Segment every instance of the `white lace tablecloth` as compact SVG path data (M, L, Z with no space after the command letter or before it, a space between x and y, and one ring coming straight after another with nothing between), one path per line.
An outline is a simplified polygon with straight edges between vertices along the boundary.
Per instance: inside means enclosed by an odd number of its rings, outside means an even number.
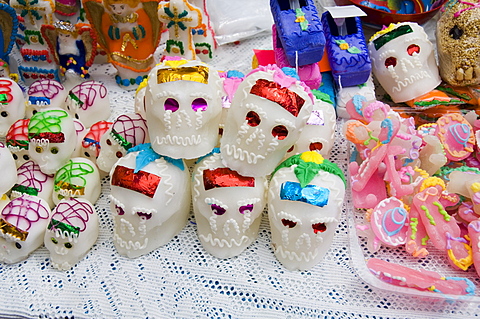
M197 237L193 214L181 233L164 246L145 256L134 259L123 257L116 252L112 240L113 224L109 207L109 181L106 177L102 183L102 194L95 206L100 216L100 235L91 252L70 271L58 271L51 266L47 249L42 246L25 261L11 265L0 264L0 317L59 318L319 318L470 318L480 314L479 304L475 302L429 299L378 289L366 283L357 273L352 260L347 212L352 205L348 197L333 245L322 262L309 271L293 272L286 270L275 258L270 245L268 218L264 212L258 239L238 257L222 260L213 257L205 251ZM243 41L240 45L227 45L220 47L212 64L223 70L239 70L246 73L251 67L252 49L271 49L270 37L266 36ZM114 68L110 65L96 65L92 70L93 78L106 84L110 90L112 119L122 113L133 110L133 92L120 89L114 82ZM347 144L338 132L331 160L346 170L347 162Z

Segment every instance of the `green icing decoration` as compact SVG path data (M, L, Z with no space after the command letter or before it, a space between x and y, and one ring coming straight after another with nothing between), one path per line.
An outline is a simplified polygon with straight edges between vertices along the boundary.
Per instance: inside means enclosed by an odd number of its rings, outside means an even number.
M429 240L429 236L427 235L423 238L422 239L422 245L425 245L423 246L427 245L427 241Z
M323 92L316 89L311 90L311 91L315 98L322 101L333 105L333 103L331 100L330 96L326 93Z
M460 93L454 90L453 88L447 87L438 86L436 89L440 91L444 92L457 97L468 101L472 99L471 98L468 94L462 93Z
M62 133L62 120L69 117L68 112L61 110L47 110L49 111L38 112L33 115L29 122L28 129L29 134L37 134L45 132L56 133Z
M361 50L354 46L350 47L346 50L350 53L353 54L357 54L361 53Z
M413 240L415 240L417 231L418 231L417 227L418 223L418 218L411 218L410 227L411 225L412 233L410 237Z
M436 225L435 221L433 217L430 213L428 209L425 205L422 205L421 208L425 213L426 217L428 218L431 225L436 226Z
M56 192L64 182L71 184L72 188L80 189L85 187L86 181L83 176L90 174L94 172L94 168L90 164L86 163L76 163L70 160L67 164L60 168L55 175L54 186ZM73 178L79 178L82 182L80 186L77 180L74 184L72 181Z
M305 18L305 14L303 12L301 8L297 8L296 10L295 8L296 18L296 22L299 22L302 31L306 31L308 28L309 23L308 22Z
M8 104L8 99L7 94L0 94L0 103L2 104L6 104L4 105Z
M37 188L26 186L18 184L15 184L12 189L12 191L16 191L20 193L26 194L34 196L38 196L38 192L39 192Z
M48 229L51 230L54 228L58 230L60 230L64 232L71 233L78 235L80 232L80 227L75 226L64 223L59 221L52 218L48 226Z
M70 98L78 103L78 104L82 105L85 103L81 101L76 95L71 92L70 91L69 96Z
M373 41L376 50L378 51L382 46L391 41L399 37L413 32L413 29L408 25L403 25L391 31L382 35Z
M441 203L437 201L433 202L433 204L438 208L439 212L443 217L446 222L450 221L451 217L446 211Z
M130 149L133 146L131 142L129 142L119 134L113 129L112 128L111 133L112 137L126 150Z

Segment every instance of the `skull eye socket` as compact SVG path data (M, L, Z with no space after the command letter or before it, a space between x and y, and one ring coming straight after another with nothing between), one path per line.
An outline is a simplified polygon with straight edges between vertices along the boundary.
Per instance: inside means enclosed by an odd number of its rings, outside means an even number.
M397 59L394 57L390 57L385 60L385 67L391 67L389 66L395 67L397 63Z
M327 228L325 223L317 223L312 225L312 228L315 234L320 233L326 232Z
M39 146L36 146L35 151L38 153L42 153L43 152L43 148Z
M65 248L69 249L73 247L73 245L69 242L67 242L64 244Z
M51 238L52 243L57 244L58 244L58 240L56 238L52 237Z
M226 210L226 209L218 205L214 204L212 204L211 207L212 212L217 215L221 215L225 214Z
M26 161L29 161L30 159L29 155L23 155L23 159Z
M315 143L310 143L309 148L310 151L319 151L323 148L323 144L320 142L313 142Z
M106 142L107 145L110 146L112 145L112 143L110 139L107 139Z
M411 56L416 53L417 55L420 51L420 47L419 46L415 44L410 44L412 45L409 45L407 49L407 53Z
M118 215L124 215L125 213L125 212L122 207L121 207L117 205L115 205L115 208Z
M281 140L285 139L288 135L288 130L285 126L281 125L276 125L272 130L272 135L280 140Z
M12 158L13 157L15 161L16 159L17 161L18 157L16 154L12 154Z
M463 34L464 31L456 25L454 27L450 29L449 33L450 37L456 40L460 39Z
M119 158L123 157L123 153L119 151L116 152L116 157Z
M208 106L207 102L205 99L201 98L198 98L193 101L191 106L192 106L193 111L197 112L198 111L206 111Z
M22 246L18 241L17 243L16 241L15 246L17 249L21 249L22 247Z
M249 205L244 205L239 207L239 211L241 214L250 213L254 210L253 209L254 205L252 204L247 204Z
M255 127L259 125L261 121L260 117L257 113L253 111L249 111L246 116L247 124L252 127Z
M287 219L283 219L281 220L283 225L287 227L291 228L295 227L297 223L293 221Z
M8 112L4 111L3 110L0 114L2 117L8 117Z
M57 147L52 147L50 151L51 151L52 154L58 154L59 151Z
M165 111L169 111L176 112L179 108L179 102L172 98L168 98L164 103L164 107Z

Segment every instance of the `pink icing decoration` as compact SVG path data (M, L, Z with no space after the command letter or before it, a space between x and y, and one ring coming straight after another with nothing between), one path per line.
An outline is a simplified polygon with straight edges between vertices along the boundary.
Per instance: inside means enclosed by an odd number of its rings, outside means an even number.
M11 201L6 205L1 214L3 219L4 219L11 224L24 231L28 231L33 224L40 220L49 218L49 212L46 207L41 204L41 199L34 196L24 195Z
M43 185L48 179L52 177L41 172L39 165L32 161L28 161L23 164L17 169L17 175L18 177L17 184L20 185L34 188L41 192L43 191Z
M28 95L32 95L36 94L52 99L58 95L60 91L63 91L64 89L63 85L57 81L48 79L44 79L42 80L38 80L31 84L28 90Z
M94 212L91 206L86 203L74 198L70 198L70 200L62 201L56 206L53 212L52 218L61 222L67 224L74 226L79 227L80 232L85 231L89 218Z
M101 83L93 81L88 81L80 84L74 87L70 92L76 96L80 101L85 103L79 107L84 110L85 110L92 106L97 98L105 98L108 92L107 88Z
M147 126L146 122L140 114L134 113L120 115L115 121L112 126L112 129L124 138L128 142L132 143L134 147L139 144L145 143L147 135Z

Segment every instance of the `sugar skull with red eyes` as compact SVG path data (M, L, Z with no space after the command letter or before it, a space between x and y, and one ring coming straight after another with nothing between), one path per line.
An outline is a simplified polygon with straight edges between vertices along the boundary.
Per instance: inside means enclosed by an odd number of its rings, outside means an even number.
M268 207L273 249L277 259L289 270L309 270L322 260L333 240L335 229L339 223L346 186L345 178L340 168L317 153L312 151L308 151L291 157L278 166L274 172L271 179L268 192Z
M298 139L312 111L313 105L313 97L309 88L295 78L296 74L286 75L294 69L281 69L274 65L270 65L265 67L261 67L251 72L238 87L233 98L225 123L222 137L220 141L221 154L225 164L243 175L250 176L264 176L270 174L281 161L287 152Z
M429 40L427 35L423 28L416 23L410 22L401 22L403 23L391 24L389 27L378 32L371 38L368 45L373 67L373 73L381 85L396 103L404 102L418 97L431 91L440 84L441 80L435 58L433 45Z
M190 172L181 159L174 159L158 155L152 149L149 144L142 144L130 149L128 154L117 161L112 168L110 175L111 190L110 199L111 210L114 224L113 242L119 254L132 258L144 255L156 249L165 244L179 232L185 226L190 209Z
M229 258L238 255L257 238L262 215L266 203L266 197L267 181L266 177L260 177L242 176L237 172L226 167L222 163L220 153L216 152L208 156L198 163L194 169L192 191L194 212L197 226L197 233L204 248L211 254L219 258Z
M219 128L222 110L222 82L216 70L202 62L182 59L180 60L168 60L156 66L149 74L145 97L146 116L152 147L157 153L174 158L191 159L206 155L217 145Z

